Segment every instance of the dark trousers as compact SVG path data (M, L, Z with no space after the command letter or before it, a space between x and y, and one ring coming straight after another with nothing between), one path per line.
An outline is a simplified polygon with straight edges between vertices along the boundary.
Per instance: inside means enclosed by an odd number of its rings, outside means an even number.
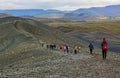
M74 54L77 54L77 50L74 50Z
M106 59L107 54L107 50L102 50L102 55L103 59Z
M67 52L68 54L69 52L68 48L67 50L66 48Z
M90 49L90 54L92 54L93 50L94 49Z

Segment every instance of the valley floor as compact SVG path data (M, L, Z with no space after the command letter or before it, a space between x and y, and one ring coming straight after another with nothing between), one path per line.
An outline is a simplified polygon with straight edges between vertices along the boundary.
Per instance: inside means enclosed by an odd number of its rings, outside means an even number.
M106 60L102 60L101 55L101 51L99 50L95 50L93 55L90 55L88 51L82 51L78 54L68 53L70 54L65 54L61 51L55 50L56 51L51 50L47 50L38 49L24 53L30 56L28 57L23 60L14 62L14 63L8 65L1 68L0 71L0 78L119 78L120 76L120 54L108 52L108 55ZM34 56L33 54L34 52ZM22 56L21 57L22 59Z

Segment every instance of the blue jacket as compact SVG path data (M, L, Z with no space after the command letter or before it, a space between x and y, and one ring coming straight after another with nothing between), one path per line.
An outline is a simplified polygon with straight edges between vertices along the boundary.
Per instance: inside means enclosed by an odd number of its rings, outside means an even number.
M94 49L94 47L92 43L89 44L89 49Z

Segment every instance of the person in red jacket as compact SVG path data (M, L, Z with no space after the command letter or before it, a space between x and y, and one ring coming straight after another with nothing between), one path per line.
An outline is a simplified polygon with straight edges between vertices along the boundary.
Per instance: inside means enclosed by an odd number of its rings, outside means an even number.
M102 44L101 42L102 54L103 60L105 60L107 55L108 46L107 45L106 38L104 37L102 38L103 40Z

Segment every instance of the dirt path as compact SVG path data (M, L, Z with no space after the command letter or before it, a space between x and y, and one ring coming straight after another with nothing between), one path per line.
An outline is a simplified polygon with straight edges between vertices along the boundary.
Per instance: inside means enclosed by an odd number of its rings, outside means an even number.
M3 78L119 78L120 76L120 55L111 53L107 53L109 54L107 60L102 60L101 57L100 53L95 53L92 55L91 55L87 52L82 52L78 54L64 54L64 53L60 51L44 50L35 50L37 51L33 51L35 55L31 56L31 58L23 60L24 61L18 62L17 62L11 66L6 67L2 70L0 72L0 77Z

